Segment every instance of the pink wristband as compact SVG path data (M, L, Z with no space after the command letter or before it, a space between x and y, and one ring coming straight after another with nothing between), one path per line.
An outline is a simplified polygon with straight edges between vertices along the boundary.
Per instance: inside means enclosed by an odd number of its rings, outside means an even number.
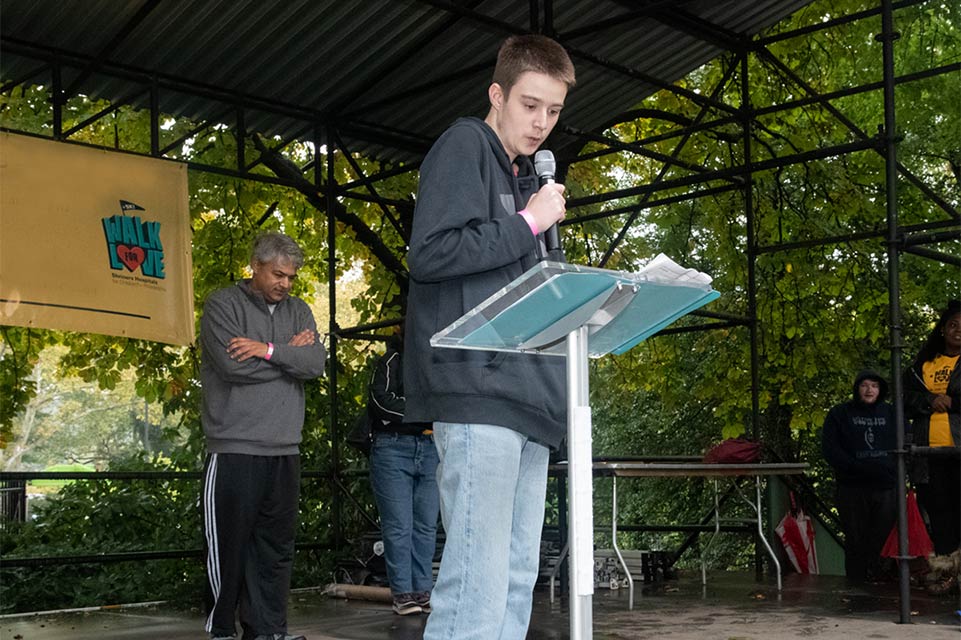
M272 342L268 342L267 345L267 351L265 356L264 359L269 361L271 358L273 354L274 350L274 346Z
M536 222L531 214L525 209L518 212L518 213L527 223L531 231L536 237L540 232L537 226Z

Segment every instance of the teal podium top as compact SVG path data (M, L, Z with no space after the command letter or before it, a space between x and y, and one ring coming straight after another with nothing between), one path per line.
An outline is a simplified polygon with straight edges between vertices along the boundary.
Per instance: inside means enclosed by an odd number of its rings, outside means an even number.
M622 354L680 317L721 296L710 287L711 277L694 270L682 268L662 254L636 274L548 261L541 262L431 338L432 346L439 347L516 352L532 352L562 356L566 354L565 339L570 332L582 326L588 327L588 356L595 358L609 353Z

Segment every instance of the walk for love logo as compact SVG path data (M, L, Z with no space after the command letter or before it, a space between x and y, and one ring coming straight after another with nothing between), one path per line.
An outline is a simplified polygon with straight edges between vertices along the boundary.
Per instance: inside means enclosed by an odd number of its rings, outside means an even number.
M120 200L121 214L101 219L106 240L110 269L133 272L139 269L143 276L164 280L164 253L160 235L161 223L142 219L140 215L128 215L128 211L145 211L144 208L132 202Z

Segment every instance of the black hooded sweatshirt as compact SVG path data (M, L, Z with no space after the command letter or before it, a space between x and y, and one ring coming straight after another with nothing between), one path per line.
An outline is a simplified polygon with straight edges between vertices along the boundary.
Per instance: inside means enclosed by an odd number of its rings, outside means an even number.
M511 428L545 445L556 447L566 434L565 361L563 357L430 347L431 337L535 265L539 257L539 238L534 236L523 217L516 215L539 188L530 158L516 157L517 174L495 132L482 120L464 117L455 122L433 146L422 164L408 260L411 275L405 337L404 378L406 397L405 421L491 424Z
M838 484L849 486L879 489L891 489L896 487L896 462L893 452L896 448L896 425L893 407L884 401L888 390L887 382L875 372L865 371L858 375L854 383L853 399L833 407L825 420L822 433L822 449L824 457L834 469ZM866 379L878 381L879 385L879 397L873 404L866 404L859 400L858 386Z

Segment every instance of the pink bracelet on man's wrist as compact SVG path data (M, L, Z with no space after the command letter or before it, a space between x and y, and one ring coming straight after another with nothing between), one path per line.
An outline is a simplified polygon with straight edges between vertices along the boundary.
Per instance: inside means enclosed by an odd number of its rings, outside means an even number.
M518 213L527 223L531 231L536 237L540 232L536 222L534 219L532 214L525 209L518 212Z
M274 344L271 342L267 342L267 351L265 356L264 359L269 361L271 358L274 352Z

